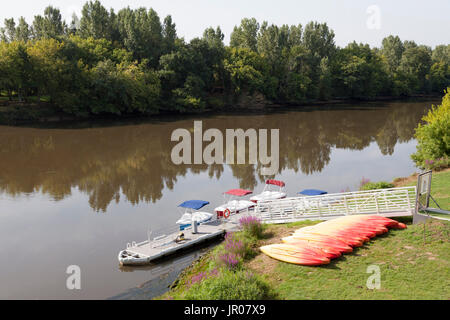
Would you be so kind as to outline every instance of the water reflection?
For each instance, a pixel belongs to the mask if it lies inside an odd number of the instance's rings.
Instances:
[[[170,157],[172,147],[176,144],[169,140],[174,129],[181,128],[193,129],[193,120],[203,120],[203,130],[218,128],[224,133],[226,128],[280,129],[280,153],[279,172],[288,169],[306,174],[311,174],[322,171],[330,161],[331,148],[361,150],[375,141],[383,155],[392,155],[396,143],[409,141],[413,138],[414,130],[425,111],[423,102],[397,103],[368,103],[358,107],[350,106],[315,107],[303,112],[294,111],[266,114],[224,115],[206,116],[184,119],[164,120],[108,127],[98,127],[78,129],[56,129],[0,127],[0,191],[11,196],[41,192],[57,200],[69,197],[74,187],[89,195],[89,204],[95,211],[105,211],[112,202],[120,203],[122,196],[130,203],[155,202],[160,199],[164,188],[172,190],[178,178],[206,171],[211,179],[219,179],[224,171],[223,165],[174,165]],[[260,175],[260,165],[230,165],[232,174],[239,181],[240,187],[251,189],[266,178]]]

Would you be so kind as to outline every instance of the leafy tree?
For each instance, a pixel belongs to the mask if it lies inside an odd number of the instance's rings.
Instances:
[[[32,34],[34,39],[41,39],[45,37],[45,24],[44,19],[41,15],[37,15],[36,17],[35,15],[32,25]]]
[[[159,59],[162,54],[163,38],[162,32],[163,30],[161,22],[156,12],[151,8],[148,12],[144,7],[134,10],[127,8],[119,11],[117,19],[118,19],[118,27],[124,47],[133,53],[135,58],[140,60],[147,59],[150,66],[155,67],[158,65]]]
[[[414,41],[406,40],[403,43],[403,51],[405,51],[411,48],[414,48],[418,46]]]
[[[13,18],[9,18],[11,19],[5,19],[4,22],[4,28],[1,29],[2,35],[2,41],[9,42],[16,40],[16,26],[15,22]]]
[[[22,41],[24,42],[28,41],[31,37],[31,31],[28,24],[27,23],[23,17],[20,17],[19,19],[19,23],[16,29],[16,38],[18,41]]]
[[[175,48],[177,37],[176,26],[174,22],[173,23],[172,18],[170,15],[166,16],[163,22],[162,30],[163,44],[163,54],[169,53],[176,49]]]
[[[385,90],[385,83],[388,82],[388,75],[382,59],[375,51],[371,49],[369,45],[359,44],[353,42],[339,52],[339,63],[338,68],[334,73],[336,74],[335,78],[338,83],[336,87],[340,87],[341,91],[344,95],[356,98],[374,97]]]
[[[94,67],[101,61],[106,60],[110,60],[116,64],[125,63],[132,63],[132,54],[124,49],[116,48],[111,41],[104,39],[95,39],[91,37],[85,39],[78,36],[71,36],[67,38],[64,48],[64,55],[69,56],[75,62],[81,60],[83,64],[87,65],[90,68]]]
[[[262,23],[258,37],[258,43],[257,41],[258,52],[265,60],[268,66],[270,76],[267,89],[269,93],[269,97],[273,99],[280,99],[280,88],[283,84],[283,80],[287,79],[282,75],[285,75],[285,70],[287,66],[287,49],[284,51],[281,44],[287,40],[278,26],[274,25],[269,26],[267,22]]]
[[[311,80],[311,84],[308,89],[308,97],[314,99],[325,95],[324,93],[330,89],[325,85],[330,83],[327,76],[326,78],[321,74],[322,70],[328,70],[328,68],[324,68],[325,64],[325,61],[327,66],[332,64],[336,54],[336,48],[334,40],[335,33],[330,29],[329,29],[326,23],[309,22],[305,27],[303,34],[303,39],[302,44],[306,50],[306,61],[309,66],[307,76]],[[327,81],[321,82],[321,78]],[[322,59],[327,58],[327,60]]]
[[[309,51],[302,45],[294,45],[290,50],[286,68],[288,73],[285,85],[281,87],[282,91],[282,96],[289,101],[296,102],[304,101],[309,95],[310,90],[313,85],[309,75],[311,71],[310,65],[308,61],[309,59]],[[324,81],[328,81],[328,61],[324,60],[323,69],[324,72],[322,80]]]
[[[224,88],[225,84],[225,80],[224,59],[226,53],[224,43],[223,44],[224,35],[222,32],[220,26],[215,29],[211,27],[205,30],[203,36],[203,40],[208,44],[209,48],[209,52],[208,56],[210,56],[209,63],[213,71],[213,76],[214,80],[213,87],[217,87]]]
[[[11,42],[13,43],[0,42],[0,74],[2,75],[0,78],[0,90],[5,90],[8,94],[10,100],[13,96],[13,92],[17,93],[19,100],[21,100],[26,97],[30,88],[30,75],[32,66],[24,44],[20,42]]]
[[[35,16],[33,23],[33,35],[35,39],[50,38],[56,38],[62,36],[64,32],[67,27],[61,16],[60,10],[51,6],[47,6],[44,11],[44,16],[39,15]]]
[[[382,44],[381,53],[386,57],[389,68],[390,73],[393,74],[397,69],[400,63],[403,53],[405,49],[403,44],[399,37],[390,35],[382,40]]]
[[[68,30],[67,34],[72,35],[78,34],[77,33],[80,27],[80,20],[76,14],[74,13],[72,14],[72,18],[69,28],[68,26]]]
[[[63,83],[63,78],[66,71],[67,73],[67,59],[62,54],[64,44],[58,40],[50,38],[51,39],[42,39],[28,45],[27,52],[34,67],[32,76],[33,82],[37,89],[37,96],[49,95],[51,100],[60,90]]]
[[[224,35],[220,27],[206,29],[201,38],[195,38],[188,43],[177,37],[176,25],[169,14],[162,23],[154,9],[126,7],[116,14],[112,9],[108,10],[97,0],[85,2],[80,20],[75,14],[69,26],[62,20],[60,11],[52,6],[46,8],[43,15],[36,15],[30,27],[22,16],[17,25],[13,18],[5,20],[4,27],[0,29],[1,45],[0,70],[5,77],[0,78],[0,89],[11,97],[17,95],[22,100],[31,95],[43,96],[66,112],[82,115],[96,114],[155,113],[161,109],[180,112],[195,111],[230,102],[247,93],[261,92],[267,99],[284,103],[299,103],[311,100],[349,97],[363,99],[386,95],[400,96],[433,91],[440,92],[450,84],[450,45],[441,45],[432,50],[413,41],[401,41],[397,35],[384,38],[380,49],[353,42],[343,48],[337,48],[334,41],[334,32],[325,23],[311,22],[306,25],[271,25],[267,22],[260,23],[254,18],[245,18],[232,31],[229,48],[223,44]],[[392,146],[390,142],[383,141],[387,153]],[[91,96],[96,98],[91,106]]]
[[[139,65],[135,63],[131,64],[115,64],[110,60],[105,60],[99,62],[90,72],[91,83],[92,89],[90,93],[91,100],[90,103],[91,112],[95,114],[107,113],[118,114],[131,113],[137,111],[141,113],[158,113],[157,103],[159,96],[159,81],[155,74],[149,70],[146,70],[145,63]]]
[[[207,31],[204,39],[195,38],[188,44],[181,45],[176,52],[164,55],[160,58],[160,65],[161,69],[159,73],[163,89],[162,96],[162,100],[166,109],[179,111],[200,110],[206,106],[205,96],[213,89],[216,84],[217,64],[217,47],[211,44],[217,44],[217,39],[223,38],[220,29],[214,30],[214,36],[211,36],[211,30]]]
[[[92,37],[95,39],[99,39],[103,38],[105,39],[112,40],[113,25],[114,25],[110,16],[110,15],[106,9],[98,0],[86,2],[82,9],[82,15],[80,20],[80,24],[78,32],[83,38]]]
[[[435,62],[442,62],[448,65],[450,65],[450,44],[446,45],[440,45],[436,46],[432,53],[432,61]]]
[[[64,31],[65,22],[62,21],[60,10],[51,6],[49,6],[45,8],[44,13],[44,18],[46,30],[46,37],[53,38],[63,35]]]
[[[450,86],[450,65],[446,63],[442,62],[435,62],[431,67],[429,77],[430,75],[430,79],[432,91],[441,93],[444,89]]]
[[[417,127],[415,136],[418,142],[417,148],[417,152],[411,156],[418,166],[426,167],[426,161],[433,160],[437,160],[441,158],[446,158],[449,162],[450,152],[450,92],[448,88],[444,97],[443,97],[441,105],[433,106],[426,116],[422,117],[425,124],[421,124]]]
[[[310,54],[318,57],[321,59],[325,57],[332,57],[335,52],[336,48],[334,40],[335,35],[333,30],[329,29],[326,23],[309,22],[305,27],[303,34],[303,44],[307,50],[309,50]]]
[[[255,18],[248,19],[248,18],[242,19],[239,27],[235,26],[232,33],[230,37],[230,47],[245,48],[249,49],[253,51],[257,51],[257,37],[260,26]]]
[[[264,77],[264,70],[265,66],[264,61],[257,53],[247,48],[227,48],[226,55],[224,62],[224,67],[227,74],[227,83],[230,91],[237,96],[243,92],[248,91],[251,93],[255,91],[263,91]]]
[[[417,92],[426,92],[430,89],[429,85],[428,76],[431,66],[431,53],[428,47],[421,46],[416,47],[412,47],[408,49],[403,53],[398,70],[398,71],[403,78],[410,90]]]

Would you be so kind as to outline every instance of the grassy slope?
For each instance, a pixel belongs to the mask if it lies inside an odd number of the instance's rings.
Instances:
[[[308,267],[289,264],[273,260],[262,254],[258,255],[251,263],[250,267],[257,265],[265,265],[265,273],[281,299],[450,299],[450,244],[449,239],[450,223],[442,221],[433,221],[426,226],[426,241],[424,245],[423,225],[410,226],[405,230],[391,230],[388,234],[378,237],[352,253],[334,260],[328,265],[320,267]],[[374,264],[379,265],[381,272],[381,290],[369,290],[366,286],[366,282],[370,274],[366,273],[367,267]]]
[[[432,178],[431,193],[432,196],[443,210],[450,210],[450,169],[447,169],[439,172],[433,172]],[[402,178],[394,180],[394,184],[399,187],[404,186],[415,186],[417,183],[417,177],[416,175],[406,178]],[[433,215],[449,219],[450,217],[447,215],[435,214],[431,214]],[[430,207],[437,207],[431,199],[430,202]]]
[[[275,260],[261,253],[245,263],[244,267],[264,276],[274,290],[275,297],[281,299],[450,299],[450,221],[431,221],[426,224],[424,241],[424,224],[409,225],[407,230],[392,230],[387,234],[377,237],[362,247],[355,249],[353,253],[334,260],[329,265],[320,267],[308,267],[289,264]],[[169,298],[182,299],[190,278],[199,272],[209,270],[217,247],[181,275],[178,286],[159,298],[165,299]],[[433,173],[432,186],[432,194],[442,208],[450,209],[450,168],[441,172]],[[265,239],[260,241],[258,246],[271,243],[280,243],[282,238],[300,227],[315,224],[319,221],[305,221],[297,223],[269,226],[265,233]],[[379,265],[381,272],[381,290],[367,290],[366,282],[370,274],[366,273],[367,267],[374,264]],[[396,186],[416,185],[417,177],[412,177],[394,180]]]
[[[407,230],[392,230],[387,234],[374,239],[361,248],[355,249],[353,253],[334,260],[328,266],[316,267],[307,267],[294,265],[276,261],[261,254],[256,257],[250,266],[254,268],[258,265],[271,266],[259,271],[265,273],[281,299],[450,299],[450,222],[442,221],[431,221],[425,227],[425,243],[424,239],[424,224],[409,225]],[[432,195],[443,209],[450,209],[450,169],[439,172],[434,172],[432,180]],[[379,265],[381,273],[381,290],[367,290],[366,282],[370,274],[366,273],[367,267],[373,264]],[[396,186],[416,185],[417,177],[412,177],[405,179],[400,179],[395,182]],[[271,226],[272,234],[279,234],[279,226]]]
[[[443,209],[450,210],[450,170],[447,170],[443,172],[434,173],[432,180],[432,191],[431,193],[433,197]]]

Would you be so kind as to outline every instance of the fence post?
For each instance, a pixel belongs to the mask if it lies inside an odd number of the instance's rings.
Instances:
[[[317,204],[318,208],[319,217],[321,217],[321,211],[320,200],[317,200]]]
[[[376,206],[376,210],[377,214],[380,214],[378,199],[378,197],[377,193],[374,193],[374,197]]]
[[[408,205],[408,209],[411,214],[412,214],[410,199],[409,195],[409,191],[407,188],[405,191],[406,193]]]
[[[349,210],[347,200],[347,196],[344,195],[344,203],[346,211],[346,215],[349,215]]]
[[[272,203],[268,202],[268,212],[270,219],[272,219],[272,215],[271,204]]]

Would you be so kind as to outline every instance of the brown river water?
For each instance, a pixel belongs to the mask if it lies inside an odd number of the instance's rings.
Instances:
[[[288,195],[292,196],[306,188],[322,189],[331,193],[357,189],[362,178],[390,181],[396,177],[409,175],[417,170],[409,156],[415,151],[414,129],[430,106],[438,101],[400,101],[288,109],[278,112],[206,115],[164,118],[153,120],[73,124],[50,128],[0,126],[0,299],[102,299],[106,298],[141,299],[161,294],[176,277],[181,270],[201,253],[196,250],[154,266],[143,268],[119,268],[117,253],[125,247],[127,242],[146,240],[148,229],[172,227],[180,215],[177,205],[186,200],[199,199],[212,202],[204,209],[211,212],[222,203],[224,191],[239,187],[254,190],[257,194],[263,189],[265,177],[260,174],[259,165],[175,165],[171,160],[171,151],[176,142],[171,142],[171,133],[179,127],[192,131],[194,120],[203,120],[203,128],[217,128],[225,134],[225,129],[280,129],[279,171],[275,178],[285,181]],[[81,289],[67,290],[66,282],[69,276],[66,272],[69,265],[79,265],[81,274]]]

